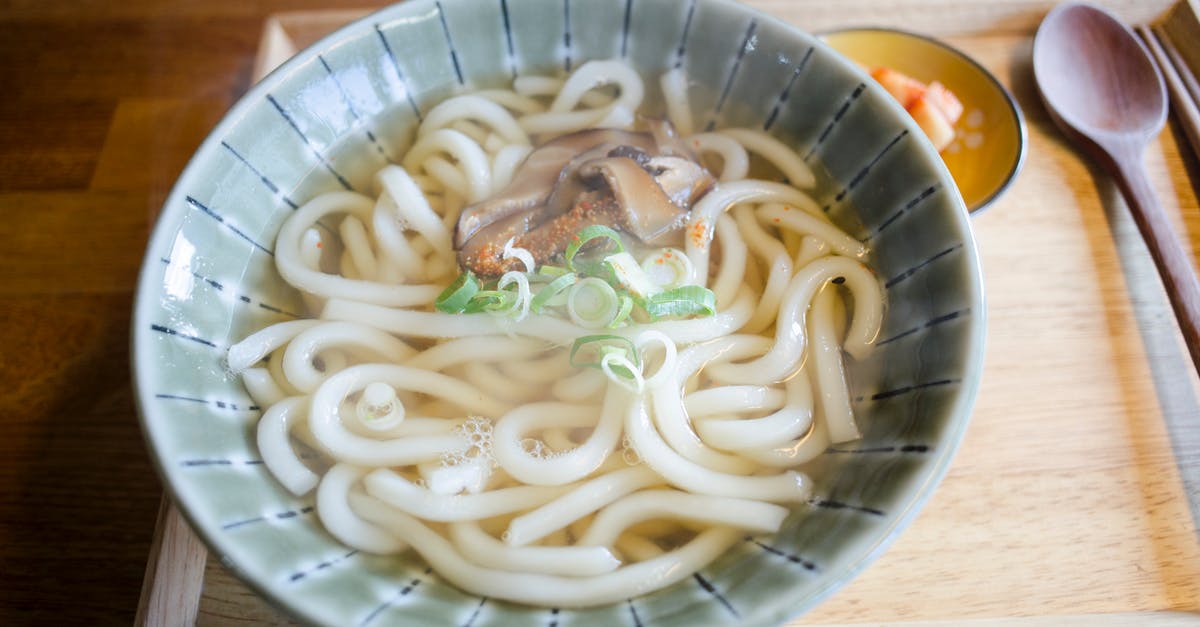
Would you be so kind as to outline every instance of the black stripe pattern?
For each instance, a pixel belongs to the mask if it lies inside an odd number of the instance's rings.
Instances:
[[[929,266],[938,260],[947,256],[963,247],[961,243],[952,246],[936,253],[930,257],[892,277],[885,282],[885,288],[891,288],[914,275],[923,269]]]
[[[676,68],[682,67],[686,53],[687,42],[695,11],[695,0],[691,0],[686,15],[679,43],[677,47],[673,67]]]
[[[315,507],[311,506],[305,506],[295,509],[287,510],[271,514],[230,522],[222,525],[222,530],[231,530],[271,520],[286,520],[295,519],[313,513]]]
[[[504,31],[507,50],[508,60],[512,78],[516,79],[518,75],[518,71],[509,9],[508,0],[500,0],[502,20],[502,24]]]
[[[632,0],[626,0],[624,10],[620,54],[621,58],[628,58],[628,48],[632,9]]]
[[[816,498],[809,501],[810,505],[818,508],[836,510],[844,510],[866,514],[874,516],[884,516],[885,512],[875,508],[859,505],[855,505],[832,499]]]
[[[630,616],[632,623],[634,627],[643,627],[643,623],[638,613],[636,608],[631,600],[627,600],[627,604],[630,612]]]
[[[404,89],[406,98],[419,122],[423,120],[423,115],[414,98],[410,86],[395,54],[390,45],[387,38],[380,25],[376,24],[374,28],[383,47],[387,56],[391,60],[391,65]]]
[[[722,91],[714,108],[709,121],[706,126],[706,131],[712,131],[716,126],[716,119],[720,114],[727,100],[739,70],[746,55],[753,47],[752,43],[758,25],[756,20],[752,20],[749,24],[736,57],[724,84]]]
[[[883,400],[912,394],[926,389],[954,385],[960,383],[961,379],[941,379],[897,387],[875,393],[867,397],[858,396],[855,400],[860,402],[867,399],[874,401]]]
[[[461,627],[472,627],[481,614],[483,608],[488,601],[488,597],[482,597],[471,614],[464,623],[462,623]]]
[[[907,444],[898,446],[886,446],[870,447],[854,449],[844,449],[828,448],[825,452],[829,454],[851,454],[855,455],[870,454],[891,454],[896,453],[909,454],[913,453],[920,454],[928,453],[931,450],[929,446],[924,444]]]
[[[844,101],[834,115],[823,129],[816,142],[803,157],[806,162],[812,158],[828,138],[832,131],[841,120],[852,105],[859,98],[866,88],[866,84],[860,83]]]
[[[895,146],[904,138],[908,135],[908,130],[906,129],[898,133],[895,137],[852,177],[851,181],[837,193],[834,199],[834,203],[839,203],[843,201],[849,193],[865,180],[873,167]],[[823,209],[827,212],[831,209],[831,205],[825,205]]]
[[[769,131],[776,121],[781,110],[788,100],[790,96],[791,91],[807,65],[815,47],[809,47],[800,61],[795,68],[788,81],[778,97],[763,125],[763,131]]]
[[[201,337],[180,331],[173,328],[158,324],[151,324],[151,330],[157,332],[170,336],[175,337],[200,344],[212,348],[219,348],[216,343]]]
[[[369,613],[359,624],[361,626],[367,625],[372,621],[381,613],[401,599],[413,592],[423,581],[420,577],[412,579],[391,598],[387,600]],[[427,568],[422,575],[427,576],[432,572],[432,568]]]
[[[355,106],[349,94],[323,55],[318,55],[318,59],[340,95],[342,100],[356,123],[362,123],[362,116]],[[365,134],[380,156],[386,161],[390,163],[394,162],[373,131],[369,128],[364,128]]]
[[[734,618],[740,618],[740,614],[738,611],[708,579],[704,577],[701,573],[697,572],[692,576],[702,589],[708,593],[730,613]]]
[[[922,331],[953,320],[966,316],[969,312],[969,307],[944,314],[936,317],[923,323],[896,334],[878,342],[877,345],[884,345],[912,335]]]
[[[809,571],[817,571],[818,567],[815,563],[797,554],[791,553],[769,545],[753,538],[747,538],[747,541],[753,544],[769,554],[780,557]]]
[[[257,299],[252,298],[248,295],[239,293],[234,295],[238,301],[247,304],[253,304],[264,310],[294,318],[301,318],[300,314],[295,313]],[[221,282],[204,275],[200,273],[189,269],[184,269],[203,284],[217,291],[226,291],[226,285]],[[169,258],[163,257],[159,259],[165,265],[169,266],[173,263]]]
[[[450,57],[457,81],[459,85],[465,85],[464,77],[459,60],[456,48],[453,41],[443,6],[440,1],[435,2],[438,13],[442,29],[449,51]]]
[[[185,197],[188,205],[200,211],[225,227],[240,238],[252,245],[257,249],[269,255],[274,256],[274,252],[251,237],[235,225],[229,222],[221,215],[208,206],[189,195]]]
[[[256,176],[257,176],[272,194],[279,198],[293,210],[298,208],[298,204],[293,201],[285,194],[281,190],[276,184],[251,163],[238,151],[225,141],[221,141],[221,145]]]
[[[155,398],[166,400],[186,402],[208,405],[217,409],[232,411],[237,411],[256,412],[262,410],[258,405],[250,404],[245,404],[241,405],[229,401],[219,400],[212,400],[195,397],[165,393],[156,393]]]
[[[317,159],[338,181],[346,190],[354,191],[353,186],[337,171],[315,143],[304,132],[292,116],[278,101],[272,94],[268,94],[266,97],[280,115],[296,133]]]
[[[571,25],[570,0],[563,0],[564,14],[564,29],[563,34],[564,56],[564,70],[568,72],[572,70],[573,61],[572,56],[572,45],[573,45],[571,33],[572,29]]]
[[[298,571],[289,576],[289,582],[294,582],[328,569],[353,557],[360,552],[357,550],[352,550],[342,555],[329,560],[322,561],[315,566],[306,570]]]
[[[181,461],[180,466],[187,468],[235,467],[242,466],[261,467],[265,463],[259,459],[236,460],[223,458],[221,459],[190,459]]]
[[[941,184],[936,184],[925,188],[916,196],[905,203],[905,205],[881,223],[875,230],[873,237],[877,236],[903,216],[907,214],[940,189]]]

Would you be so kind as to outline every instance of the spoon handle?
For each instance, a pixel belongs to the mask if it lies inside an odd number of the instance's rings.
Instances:
[[[1195,367],[1200,371],[1200,287],[1192,263],[1176,236],[1148,181],[1141,157],[1141,150],[1136,150],[1116,159],[1117,181],[1157,268]]]

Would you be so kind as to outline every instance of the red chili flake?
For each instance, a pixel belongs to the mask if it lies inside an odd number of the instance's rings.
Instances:
[[[664,262],[664,259],[661,257],[656,259],[656,263],[661,264],[665,263]]]
[[[320,240],[316,243],[316,247],[320,249],[321,248],[323,248],[323,244]]]
[[[777,217],[772,220],[776,223],[780,223],[781,221],[782,220],[778,217]]]

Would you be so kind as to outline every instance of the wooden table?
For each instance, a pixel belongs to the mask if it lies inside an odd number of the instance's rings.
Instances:
[[[1014,91],[1028,118],[1031,144],[1024,170],[1009,192],[974,221],[984,266],[990,320],[985,372],[973,423],[949,474],[922,514],[877,563],[800,622],[805,624],[894,623],[916,625],[1200,624],[1200,391],[1152,265],[1114,185],[1075,154],[1050,124],[1034,93],[1029,67],[1032,32],[1052,2],[1029,0],[839,0],[759,0],[753,3],[810,31],[850,25],[888,25],[938,35],[973,55]],[[161,492],[139,434],[129,379],[128,327],[136,273],[153,215],[188,157],[217,119],[251,83],[265,18],[280,12],[277,34],[303,40],[347,15],[288,13],[335,8],[333,0],[255,0],[232,3],[151,0],[55,2],[14,0],[0,10],[0,47],[6,93],[0,100],[0,445],[0,624],[122,624],[134,618]],[[1173,127],[1146,154],[1154,185],[1192,254],[1200,249],[1199,164]],[[287,622],[210,560],[198,604],[199,625],[275,624]],[[1102,1],[1132,23],[1157,18],[1167,2]]]

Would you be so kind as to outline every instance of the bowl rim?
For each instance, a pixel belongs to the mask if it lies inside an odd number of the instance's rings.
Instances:
[[[210,553],[266,602],[301,622],[318,624],[321,619],[295,600],[295,595],[278,594],[272,586],[241,569],[220,534],[200,523],[198,508],[176,484],[175,471],[160,453],[151,416],[160,413],[152,408],[149,375],[148,359],[154,350],[148,329],[161,283],[155,276],[159,257],[155,254],[177,234],[179,224],[171,217],[185,195],[185,183],[196,176],[201,164],[218,148],[222,140],[268,92],[335,43],[356,38],[383,22],[439,0],[404,0],[366,14],[324,36],[284,62],[246,89],[196,148],[167,195],[150,234],[138,276],[131,324],[130,349],[134,402],[144,443],[164,489]],[[959,448],[971,418],[983,373],[987,318],[982,269],[969,211],[959,190],[951,174],[928,140],[917,143],[950,194],[962,243],[972,313],[975,320],[963,346],[963,381],[949,409],[937,456],[929,462],[925,480],[910,487],[890,523],[862,543],[862,553],[804,599],[793,603],[777,602],[757,615],[764,625],[781,623],[811,610],[856,577],[883,554],[918,515],[944,477]],[[806,43],[824,48],[840,66],[867,78],[858,66],[823,40],[823,33],[810,32],[766,12],[733,0],[695,0],[770,22]],[[918,128],[906,114],[899,121],[912,131]],[[899,114],[905,111],[895,101],[884,103]],[[865,81],[868,90],[883,90],[871,81]],[[440,0],[446,2],[468,2],[473,0]],[[1022,147],[1024,143],[1024,126],[1022,118]]]

